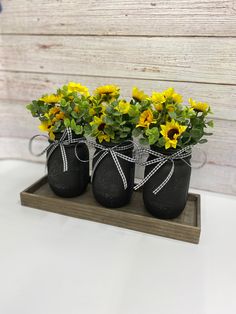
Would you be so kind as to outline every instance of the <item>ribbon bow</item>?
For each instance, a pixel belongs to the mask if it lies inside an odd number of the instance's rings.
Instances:
[[[171,170],[167,176],[163,181],[153,192],[156,195],[168,182],[172,176],[174,172],[175,166],[174,160],[180,159],[184,162],[191,167],[192,166],[183,159],[191,156],[192,150],[192,146],[186,146],[186,147],[178,151],[171,155],[165,155],[155,151],[148,149],[141,149],[143,152],[148,153],[154,156],[156,156],[157,157],[153,159],[142,163],[139,165],[146,166],[156,164],[156,165],[142,181],[134,187],[134,191],[138,189],[142,186],[160,169],[166,162],[170,161],[172,164]]]
[[[29,146],[29,151],[35,156],[40,156],[47,152],[47,163],[50,158],[52,154],[59,145],[61,153],[63,164],[63,172],[69,171],[68,170],[68,162],[65,147],[66,146],[70,145],[70,144],[83,142],[83,139],[79,138],[73,138],[71,128],[66,128],[63,133],[60,139],[54,141],[47,147],[41,152],[39,154],[35,154],[32,150],[32,144],[35,139],[35,138],[42,137],[49,139],[49,137],[45,135],[41,135],[39,134],[34,136],[30,139]]]
[[[126,190],[128,186],[127,184],[127,180],[122,168],[119,162],[118,157],[129,162],[131,162],[135,163],[135,158],[132,158],[125,155],[121,153],[120,152],[133,148],[133,142],[124,146],[117,145],[112,147],[104,147],[104,146],[97,143],[92,142],[88,141],[89,143],[90,144],[96,148],[100,149],[99,150],[96,154],[95,152],[94,158],[99,157],[94,166],[92,175],[91,180],[93,180],[93,177],[97,168],[99,164],[104,158],[106,155],[110,154],[115,164],[123,183],[124,189]]]

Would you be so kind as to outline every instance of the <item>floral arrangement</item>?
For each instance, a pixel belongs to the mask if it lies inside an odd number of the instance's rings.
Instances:
[[[132,133],[138,121],[139,117],[139,107],[129,102],[124,99],[120,98],[120,90],[118,86],[112,85],[107,85],[98,87],[90,98],[90,107],[89,111],[91,119],[87,133],[89,135],[96,138],[100,143],[104,141],[107,142],[120,143],[123,141],[132,137]]]
[[[63,132],[66,128],[70,127],[77,135],[84,134],[85,130],[86,122],[89,118],[89,103],[88,98],[90,94],[87,87],[82,85],[78,83],[70,82],[70,83],[57,90],[56,94],[44,95],[37,100],[32,101],[26,108],[30,110],[33,117],[37,117],[41,122],[39,129],[42,131],[48,132],[50,140],[55,140],[55,134]]]
[[[59,88],[55,94],[48,95],[44,95],[37,100],[32,101],[26,108],[30,110],[33,117],[37,117],[41,121],[40,130],[48,132],[50,139],[54,141],[56,133],[60,133],[69,127],[78,135],[87,135],[96,138],[99,143],[106,142],[120,143],[125,140],[138,137],[141,144],[147,144],[166,149],[172,148],[174,149],[207,142],[203,135],[212,135],[206,132],[206,127],[213,127],[213,121],[208,119],[208,114],[212,113],[210,107],[207,103],[194,101],[190,97],[188,105],[183,105],[182,96],[172,88],[159,92],[155,91],[149,96],[135,86],[132,91],[132,98],[128,101],[120,97],[120,90],[118,86],[114,85],[106,85],[97,87],[91,96],[88,88],[78,83],[70,82],[69,84]]]
[[[189,145],[194,145],[198,143],[204,143],[208,140],[201,138],[205,135],[211,135],[212,133],[205,132],[206,127],[213,127],[213,121],[207,119],[208,114],[212,113],[210,107],[207,103],[198,102],[190,98],[188,106],[182,104],[183,100],[181,95],[176,93],[173,88],[169,88],[161,92],[154,91],[151,96],[146,96],[143,92],[134,87],[133,92],[133,102],[139,102],[140,108],[140,113],[139,120],[133,132],[134,136],[140,136],[140,144],[149,144],[161,148],[170,149],[183,148]]]

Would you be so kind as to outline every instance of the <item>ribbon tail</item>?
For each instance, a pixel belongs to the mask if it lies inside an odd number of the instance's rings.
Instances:
[[[91,178],[91,182],[93,182],[93,178],[96,170],[97,168],[97,167],[101,161],[108,153],[106,150],[104,153],[103,151],[103,153],[96,162],[94,166],[93,167]]]
[[[158,163],[146,177],[138,184],[134,187],[134,190],[137,190],[142,186],[153,176],[155,172],[159,170],[159,168],[160,168],[165,164],[167,160],[163,160],[162,162]]]
[[[172,162],[172,166],[170,171],[168,175],[164,181],[153,191],[153,195],[154,194],[156,195],[168,182],[172,176],[174,171],[175,165],[174,166],[174,162],[175,161],[171,160]]]
[[[124,173],[117,157],[115,152],[112,150],[110,150],[111,154],[116,166],[119,173],[123,182],[124,189],[126,190],[128,185],[127,186],[127,181]]]
[[[63,172],[69,171],[68,170],[68,162],[66,153],[65,148],[63,144],[60,144],[61,156],[62,156],[63,164]]]

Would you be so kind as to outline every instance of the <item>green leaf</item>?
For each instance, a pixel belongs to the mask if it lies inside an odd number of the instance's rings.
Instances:
[[[157,138],[154,136],[152,135],[148,137],[149,144],[152,145],[156,143],[157,142]]]
[[[208,126],[213,128],[214,126],[214,122],[215,121],[211,120],[206,123]]]
[[[73,109],[72,108],[70,105],[68,105],[67,110],[68,113],[70,114],[72,112]],[[68,103],[67,103],[68,104]]]
[[[32,109],[32,104],[28,104],[27,106],[26,104],[26,108],[31,111]]]
[[[66,119],[65,117],[64,124],[66,128],[70,127],[70,121],[67,117]]]
[[[146,138],[141,138],[140,137],[139,142],[141,145],[145,145],[149,144],[148,139]]]
[[[196,139],[200,138],[203,134],[202,135],[202,130],[195,128],[193,128],[190,133],[192,138]]]
[[[76,131],[76,129],[77,127],[74,119],[72,119],[70,125],[72,130],[75,131]]]
[[[54,125],[54,131],[57,132],[58,132],[61,126],[61,120],[57,121],[56,121]]]
[[[76,119],[78,119],[78,114],[74,111],[72,111],[71,114],[72,117]]]
[[[83,127],[81,125],[77,125],[75,129],[75,133],[78,135],[82,134],[83,132]]]
[[[160,137],[158,141],[158,142],[161,147],[165,145],[165,139],[162,137]]]
[[[120,134],[120,138],[126,138],[127,137],[127,133],[121,132]]]
[[[91,126],[86,124],[84,127],[84,131],[88,136],[91,132]]]
[[[168,112],[168,116],[169,115],[171,119],[176,119],[176,117],[177,117],[175,112]]]
[[[146,130],[145,133],[147,136],[155,136],[157,139],[159,136],[159,131],[157,127],[152,127],[154,128],[148,129]]]
[[[115,111],[113,113],[114,116],[121,116],[123,114],[119,113],[121,112]]]
[[[207,135],[208,136],[213,135],[213,133],[204,132],[203,135]]]
[[[66,107],[67,104],[65,99],[61,99],[60,103],[61,107]]]
[[[131,128],[127,127],[122,128],[123,131],[129,133],[127,132],[131,132]]]
[[[114,121],[113,120],[113,119],[108,116],[105,116],[104,121],[107,125],[108,124],[112,125]]]
[[[136,137],[137,137],[141,134],[142,130],[139,128],[134,128],[132,132],[133,136]]]
[[[203,139],[199,140],[199,143],[202,144],[208,142],[207,139]]]

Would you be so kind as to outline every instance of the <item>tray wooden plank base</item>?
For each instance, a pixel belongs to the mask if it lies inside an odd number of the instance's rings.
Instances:
[[[21,198],[21,204],[27,206],[56,213],[74,217],[93,221],[130,229],[147,233],[166,237],[193,243],[199,243],[200,231],[201,231],[200,220],[200,195],[196,194],[189,194],[187,203],[183,212],[178,218],[170,220],[163,220],[155,218],[146,211],[143,204],[142,195],[140,191],[134,192],[131,202],[127,206],[117,209],[111,209],[103,207],[97,203],[93,197],[90,183],[85,194],[78,197],[65,199],[55,195],[50,188],[47,181],[47,177],[43,177],[25,190],[20,194]]]

